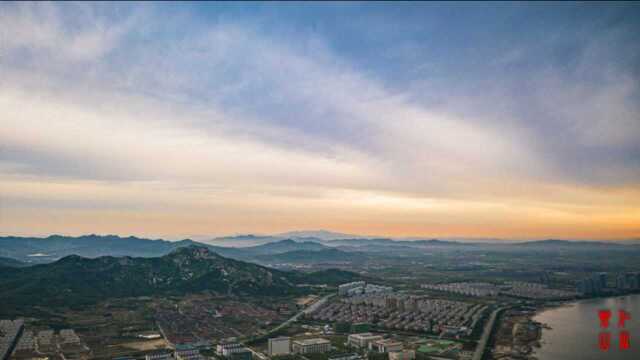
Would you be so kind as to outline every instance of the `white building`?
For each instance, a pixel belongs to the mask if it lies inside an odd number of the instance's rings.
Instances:
[[[339,285],[338,288],[338,294],[341,296],[352,295],[356,293],[362,293],[363,290],[365,286],[365,282],[363,281],[355,281],[357,282],[353,282]]]
[[[173,355],[169,352],[155,352],[157,353],[148,354],[145,356],[145,360],[171,360],[173,359]]]
[[[201,360],[202,358],[198,349],[184,349],[182,350],[176,350],[174,354],[175,359],[178,360]]]
[[[375,335],[371,333],[361,333],[357,334],[352,334],[348,336],[348,345],[353,346],[359,348],[368,348],[369,344],[374,341],[380,340],[384,339],[379,335]]]
[[[243,351],[245,347],[241,344],[228,342],[229,343],[221,343],[216,346],[216,351],[217,355],[224,356],[229,356],[234,353],[238,353]]]
[[[290,354],[291,350],[291,341],[289,337],[279,337],[273,338],[268,339],[268,350],[269,356],[286,355]]]
[[[344,284],[338,286],[338,294],[341,296],[350,297],[362,295],[371,295],[391,293],[394,289],[392,287],[376,285],[374,284],[367,284],[363,281],[357,281],[353,282]]]
[[[364,289],[364,293],[368,295],[391,293],[394,289],[392,287],[376,285],[372,284],[367,284],[365,288]]]
[[[330,341],[322,338],[313,338],[315,339],[310,339],[296,340],[292,342],[292,349],[294,353],[298,354],[321,353],[329,352],[331,350],[331,346]]]
[[[402,343],[391,339],[383,339],[379,340],[376,340],[369,343],[369,350],[374,350],[380,353],[402,351],[403,347]]]

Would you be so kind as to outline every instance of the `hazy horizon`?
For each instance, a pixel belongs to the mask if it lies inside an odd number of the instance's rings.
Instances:
[[[525,239],[640,239],[640,21],[640,6],[632,3],[482,3],[187,3],[5,3],[0,3],[0,234],[21,236],[95,233],[170,239],[240,233],[270,234],[302,229],[331,229],[339,232],[394,237]]]
[[[536,238],[523,237],[503,238],[469,237],[441,236],[431,236],[427,235],[421,236],[401,237],[397,237],[385,235],[347,234],[334,232],[330,230],[302,230],[298,229],[275,233],[261,233],[239,232],[224,234],[201,235],[194,234],[174,237],[158,235],[124,234],[110,233],[53,233],[22,235],[4,233],[0,232],[0,236],[32,237],[37,238],[46,238],[50,236],[64,236],[71,237],[94,236],[116,236],[122,238],[132,237],[153,240],[180,241],[185,240],[193,240],[199,242],[229,244],[235,242],[243,244],[251,243],[251,241],[243,240],[226,239],[228,238],[252,236],[268,238],[264,240],[259,239],[253,242],[254,246],[256,244],[282,240],[288,238],[293,239],[307,237],[313,237],[313,235],[287,236],[286,234],[290,232],[310,232],[323,231],[344,236],[330,238],[329,241],[336,239],[350,239],[355,238],[370,239],[381,238],[402,241],[431,240],[433,239],[447,241],[500,243],[501,242],[520,242],[549,240],[592,241],[596,242],[601,241],[623,242],[628,241],[640,241],[640,238],[611,239],[601,238],[603,239],[565,238],[558,237]]]

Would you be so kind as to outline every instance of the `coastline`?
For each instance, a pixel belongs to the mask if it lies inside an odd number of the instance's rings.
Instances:
[[[560,308],[565,307],[569,307],[574,306],[580,303],[592,301],[597,300],[602,300],[619,298],[623,298],[629,296],[640,296],[640,293],[634,292],[635,293],[619,294],[611,295],[594,297],[577,299],[565,300],[560,300],[538,305],[535,306],[535,310],[533,315],[531,316],[532,318],[546,311]]]
[[[538,327],[538,335],[536,341],[530,341],[527,345],[537,349],[543,349],[546,345],[542,335],[547,331],[553,330],[553,327],[549,324],[535,319],[540,317],[539,316],[548,311],[564,308],[572,307],[582,303],[586,303],[600,301],[604,301],[612,299],[620,299],[633,296],[640,297],[640,293],[636,292],[631,293],[610,295],[580,299],[566,300],[543,304],[537,305],[535,310],[527,318]],[[531,360],[537,360],[536,351],[532,351],[527,358]]]
[[[546,344],[544,338],[544,334],[549,331],[553,330],[552,325],[541,320],[539,316],[548,311],[565,308],[570,308],[582,303],[596,301],[605,301],[608,299],[623,298],[629,296],[638,296],[640,294],[635,293],[631,294],[618,294],[614,295],[588,298],[551,301],[544,303],[533,305],[527,310],[519,310],[513,309],[505,318],[501,319],[501,323],[498,328],[504,327],[505,328],[500,336],[501,339],[495,345],[493,351],[495,358],[500,358],[504,356],[515,356],[519,358],[530,360],[538,360],[539,350],[545,348]]]

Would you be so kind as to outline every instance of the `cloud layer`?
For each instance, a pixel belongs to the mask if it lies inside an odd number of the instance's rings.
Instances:
[[[638,13],[638,6],[583,6],[555,9],[520,6],[491,9],[423,5],[328,6],[307,10],[297,6],[213,5],[166,6],[7,3],[0,6],[0,175],[0,231],[7,234],[27,234],[104,232],[175,237],[236,232],[274,232],[308,227],[402,236],[431,236],[619,238],[640,236],[640,103],[639,99],[640,30],[629,14]],[[569,23],[560,15],[578,11]],[[442,21],[450,15],[459,20]]]

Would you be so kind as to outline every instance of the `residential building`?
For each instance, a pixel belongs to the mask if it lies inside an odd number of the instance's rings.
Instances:
[[[394,297],[389,297],[385,299],[385,307],[392,309],[397,309],[398,305],[398,299]]]
[[[602,286],[602,282],[599,276],[600,275],[596,275],[594,276],[593,277],[593,282],[592,280],[593,286],[593,293],[596,294],[601,294],[604,288]]]
[[[405,306],[407,311],[417,311],[418,309],[418,302],[415,298],[411,297],[405,301]]]
[[[169,360],[173,359],[172,353],[170,352],[164,351],[161,351],[150,354],[145,355],[145,360]]]
[[[31,331],[24,331],[17,344],[15,348],[15,351],[33,351],[35,348],[35,342],[34,333]]]
[[[637,273],[626,273],[625,276],[625,282],[628,289],[632,289],[635,290],[639,288],[638,280]]]
[[[586,278],[578,282],[578,284],[577,289],[580,294],[586,295],[590,295],[594,294],[596,289],[595,287],[593,278]]]
[[[606,272],[602,272],[597,274],[597,278],[600,285],[600,288],[604,289],[607,288],[607,274]]]
[[[245,347],[241,344],[233,342],[222,342],[222,343],[216,345],[216,351],[217,355],[224,356],[229,356],[234,353],[243,351]]]
[[[64,329],[59,331],[59,339],[60,343],[65,344],[80,344],[80,340],[79,338],[73,329]]]
[[[201,360],[202,358],[200,354],[199,350],[191,348],[186,348],[184,349],[176,350],[174,354],[175,360]]]
[[[383,294],[391,293],[394,289],[392,287],[377,285],[371,284],[367,284],[363,292],[368,295]]]
[[[357,282],[353,282],[339,285],[338,288],[338,293],[341,297],[342,296],[352,295],[356,293],[362,293],[363,290],[365,286],[365,282],[363,281],[355,281]],[[358,289],[360,290],[355,290]]]

